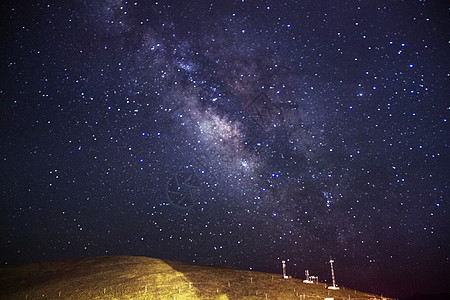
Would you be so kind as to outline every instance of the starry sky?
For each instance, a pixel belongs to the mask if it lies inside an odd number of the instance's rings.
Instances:
[[[0,159],[0,263],[4,265],[102,255],[140,255],[203,264],[227,264],[240,269],[281,273],[281,260],[287,260],[288,274],[303,279],[305,269],[330,283],[329,259],[333,257],[337,284],[394,297],[422,293],[449,292],[450,250],[448,121],[450,88],[449,5],[444,1],[407,0],[343,1],[210,1],[77,0],[71,1],[5,1],[1,4]]]

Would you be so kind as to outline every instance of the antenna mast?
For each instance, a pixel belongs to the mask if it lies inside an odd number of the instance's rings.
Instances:
[[[284,279],[288,279],[289,278],[286,274],[286,261],[283,260],[282,263],[283,273],[283,277]]]
[[[333,285],[328,287],[328,289],[338,290],[340,288],[336,286],[335,279],[334,270],[333,266],[334,260],[332,259],[330,259],[331,270],[332,278]]]

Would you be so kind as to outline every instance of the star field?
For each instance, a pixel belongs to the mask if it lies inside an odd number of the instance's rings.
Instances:
[[[329,259],[334,258],[337,284],[394,297],[422,293],[449,292],[446,280],[450,275],[450,224],[448,216],[448,175],[449,50],[450,6],[438,1],[141,1],[109,0],[105,1],[38,1],[33,4],[2,3],[0,140],[1,165],[0,260],[3,265],[98,255],[141,255],[204,264],[228,264],[237,268],[280,273],[282,260],[287,260],[288,274],[302,278],[306,269],[330,283]]]

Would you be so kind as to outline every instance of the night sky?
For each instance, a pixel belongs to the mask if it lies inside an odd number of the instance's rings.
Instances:
[[[202,264],[227,264],[239,269],[281,273],[281,260],[287,260],[288,274],[303,279],[306,268],[321,281],[331,281],[329,260],[333,257],[337,284],[394,297],[420,293],[449,292],[450,264],[449,172],[448,129],[450,85],[449,3],[445,1],[254,1],[250,0],[226,1],[83,1],[2,1],[1,8],[0,152],[0,264],[5,265],[103,255],[139,255]]]

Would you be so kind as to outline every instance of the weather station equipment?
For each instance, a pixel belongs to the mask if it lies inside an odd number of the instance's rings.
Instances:
[[[284,260],[282,261],[283,277],[284,279],[288,279],[289,278],[286,274],[286,261]]]
[[[305,275],[306,279],[302,281],[304,282],[302,283],[306,283],[311,284],[314,282],[310,280],[309,270],[305,270]]]
[[[339,287],[336,286],[335,279],[334,270],[333,266],[334,260],[332,259],[330,259],[331,270],[332,280],[333,285],[332,286],[328,286],[328,289],[335,290],[339,290]]]

